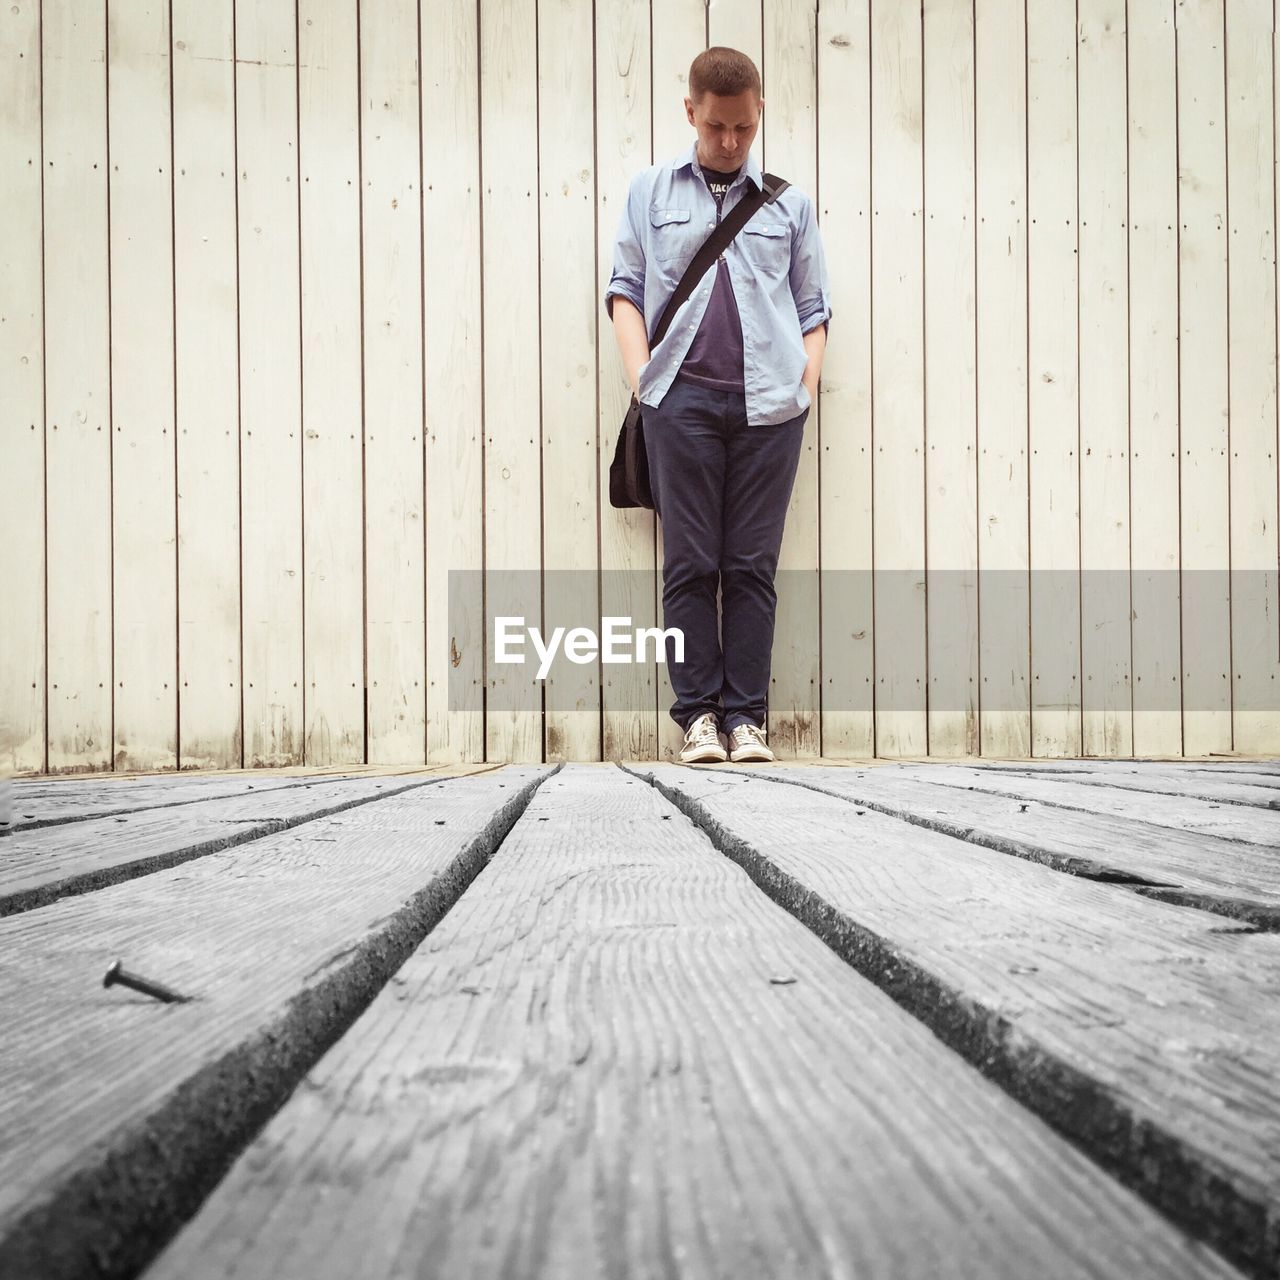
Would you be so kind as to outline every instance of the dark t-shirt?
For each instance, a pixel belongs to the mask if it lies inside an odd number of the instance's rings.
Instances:
[[[676,376],[718,390],[744,392],[744,361],[741,323],[727,264],[722,253],[717,261],[711,295],[699,329]],[[716,201],[718,224],[722,213],[724,194],[741,169],[725,173],[704,167],[702,171],[709,188]]]

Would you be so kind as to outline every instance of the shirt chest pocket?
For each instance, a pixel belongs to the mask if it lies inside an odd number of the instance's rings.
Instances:
[[[668,207],[650,207],[651,234],[650,239],[651,252],[656,259],[666,261],[692,256],[698,242],[691,226],[691,212],[688,208]]]
[[[750,222],[743,228],[741,237],[744,253],[755,266],[766,274],[775,275],[790,271],[790,237],[785,223],[773,222]]]

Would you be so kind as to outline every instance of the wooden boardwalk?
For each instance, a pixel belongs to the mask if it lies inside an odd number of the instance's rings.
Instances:
[[[710,765],[586,764],[23,779],[13,784],[12,831],[0,844],[0,1280],[117,1276],[369,1280],[404,1276],[832,1278],[1219,1277],[1280,1275],[1280,761]],[[191,998],[171,1004],[101,980],[114,960]]]

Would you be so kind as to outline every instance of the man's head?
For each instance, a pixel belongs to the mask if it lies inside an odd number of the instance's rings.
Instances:
[[[698,133],[696,153],[699,165],[721,171],[733,170],[744,162],[757,131],[763,106],[760,75],[753,61],[741,51],[714,45],[700,54],[692,62],[689,77],[690,94],[684,100],[688,119]]]

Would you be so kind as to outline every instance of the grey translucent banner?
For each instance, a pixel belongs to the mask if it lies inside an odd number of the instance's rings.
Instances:
[[[983,711],[1130,705],[1136,710],[1176,712],[1275,708],[1280,701],[1280,594],[1276,570],[1109,571],[779,570],[774,579],[773,695],[781,671],[788,700],[808,698],[798,682],[812,682],[823,711],[970,711],[979,701]],[[604,688],[609,711],[652,711],[661,686],[679,686],[680,645],[722,643],[666,627],[661,575],[641,570],[488,570],[449,573],[450,710],[478,710],[482,690],[488,712],[597,710]]]

